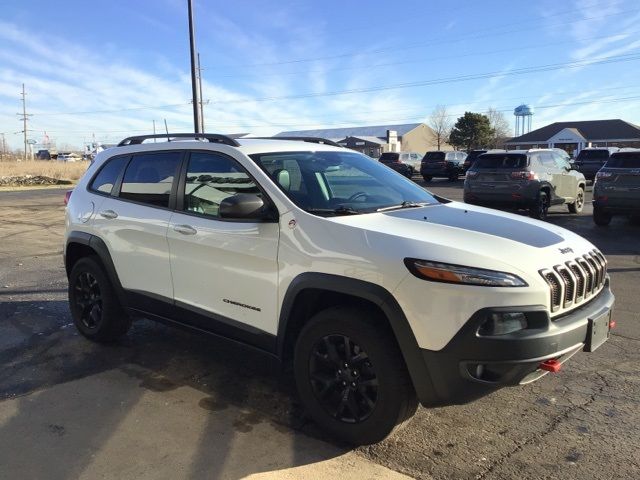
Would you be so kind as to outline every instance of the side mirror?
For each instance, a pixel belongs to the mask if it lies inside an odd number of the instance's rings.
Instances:
[[[219,206],[219,214],[220,218],[235,219],[253,219],[258,220],[267,218],[269,215],[265,208],[265,204],[262,198],[254,194],[236,194],[222,200]]]

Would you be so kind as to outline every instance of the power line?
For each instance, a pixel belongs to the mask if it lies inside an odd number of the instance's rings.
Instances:
[[[600,98],[593,100],[586,99],[578,101],[540,105],[536,105],[536,110],[585,105],[593,105],[634,101],[640,99],[640,95],[633,96],[606,98]],[[212,127],[231,128],[253,128],[276,127],[288,127],[292,125],[292,121],[288,123],[278,123],[248,124],[244,123],[232,124],[227,123],[221,124],[211,124]],[[424,114],[418,116],[408,117],[397,119],[373,120],[369,119],[367,123],[392,124],[398,122],[403,122],[425,118],[428,115]],[[328,126],[351,125],[355,123],[362,123],[362,121],[345,120],[322,124]],[[107,130],[97,132],[102,134],[109,133],[123,133],[144,132],[148,130]],[[503,113],[514,111],[512,108],[501,107],[494,110]],[[459,112],[446,115],[452,117],[461,117],[465,112]],[[86,133],[90,131],[74,131],[64,130],[65,133]],[[297,124],[298,127],[312,126],[316,126],[317,122],[312,124]],[[485,110],[477,113],[487,113]],[[49,130],[49,132],[57,132],[54,130]]]
[[[620,37],[626,37],[640,33],[640,31],[636,31],[598,36],[593,36],[563,41],[521,46],[481,52],[474,52],[457,55],[447,55],[438,57],[434,57],[374,64],[367,65],[367,69],[374,68],[385,67],[443,60],[448,60],[465,58],[524,50],[575,43],[585,40],[599,40]],[[349,67],[332,68],[324,70],[317,70],[309,69],[290,72],[274,72],[266,73],[253,70],[249,70],[245,73],[240,74],[218,75],[213,76],[212,78],[237,78],[258,76],[263,77],[267,76],[272,77],[278,77],[304,75],[316,73],[322,73],[352,70],[361,70],[363,66],[351,66]]]
[[[570,69],[598,65],[640,60],[640,50],[627,54],[596,58],[594,59],[533,66],[516,69],[448,77],[412,82],[359,88],[359,89],[338,90],[330,92],[312,92],[299,94],[238,100],[226,100],[213,101],[209,103],[219,105],[274,101],[324,97],[364,93],[429,86],[500,77],[520,75],[566,69]],[[44,113],[38,113],[37,117],[48,116],[81,115],[109,113],[117,113],[126,111],[145,110],[157,110],[168,108],[187,106],[191,103],[186,103],[154,106],[141,106],[118,109],[68,112]]]
[[[486,27],[486,28],[474,31],[477,33],[466,35],[457,35],[452,39],[448,37],[441,40],[420,42],[366,51],[350,52],[346,53],[273,62],[227,65],[222,65],[223,68],[230,68],[272,66],[305,63],[323,60],[329,60],[352,57],[360,57],[392,51],[396,51],[400,49],[404,50],[451,43],[457,43],[467,39],[485,38],[489,37],[498,36],[510,33],[521,33],[523,29],[519,28],[502,30],[496,32],[496,27]],[[599,20],[611,17],[640,12],[638,9],[632,9],[605,15],[600,15],[555,23],[548,24],[548,18],[540,16],[538,21],[529,19],[519,22],[511,22],[510,26],[521,24],[526,25],[530,31],[533,25],[542,23],[545,28],[557,26],[562,28],[569,24],[593,20]],[[562,12],[557,12],[556,15],[561,15],[575,13],[575,9]],[[476,32],[487,31],[491,33],[481,34]]]
[[[219,101],[211,101],[215,104],[231,104],[287,100],[333,96],[401,89],[453,83],[506,76],[511,76],[573,68],[585,67],[604,64],[632,61],[640,59],[640,50],[631,53],[607,57],[601,57],[596,59],[541,65],[501,71],[497,71],[449,77],[397,84],[385,85],[327,92],[314,92],[282,96],[262,97],[252,99]]]

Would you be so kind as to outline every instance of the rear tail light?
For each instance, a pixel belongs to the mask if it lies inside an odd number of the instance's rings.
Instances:
[[[511,176],[512,179],[523,180],[537,180],[538,178],[537,174],[535,172],[531,171],[517,171],[515,172],[511,172],[510,176]]]
[[[611,172],[597,172],[596,177],[596,179],[601,180],[610,180],[613,175],[613,173]]]
[[[68,190],[65,194],[64,200],[64,204],[65,206],[68,205],[70,198],[72,194],[73,190]]]

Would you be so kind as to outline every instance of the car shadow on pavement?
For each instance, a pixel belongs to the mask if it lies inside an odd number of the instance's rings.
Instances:
[[[45,478],[52,479],[109,477],[114,478],[242,478],[247,475],[322,462],[344,454],[348,449],[324,441],[322,434],[305,418],[297,402],[291,380],[283,375],[274,375],[274,368],[263,354],[211,337],[205,337],[145,320],[136,321],[128,335],[113,345],[97,345],[78,335],[70,320],[66,301],[41,301],[32,309],[26,308],[26,302],[0,302],[0,335],[17,327],[10,319],[19,314],[21,329],[0,351],[0,478]]]

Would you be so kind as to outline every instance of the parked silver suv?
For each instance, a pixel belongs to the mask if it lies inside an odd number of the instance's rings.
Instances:
[[[613,153],[607,162],[597,174],[593,189],[594,206],[593,215],[594,222],[599,226],[605,226],[609,224],[613,215],[621,214],[626,215],[640,215],[640,149],[624,149],[619,152]]]
[[[531,149],[527,151],[509,151],[485,153],[479,157],[467,173],[464,185],[464,201],[471,204],[512,209],[527,209],[531,217],[538,219],[545,219],[550,205],[567,204],[571,213],[582,212],[586,182],[584,175],[574,170],[569,161],[568,155],[560,149]]]

